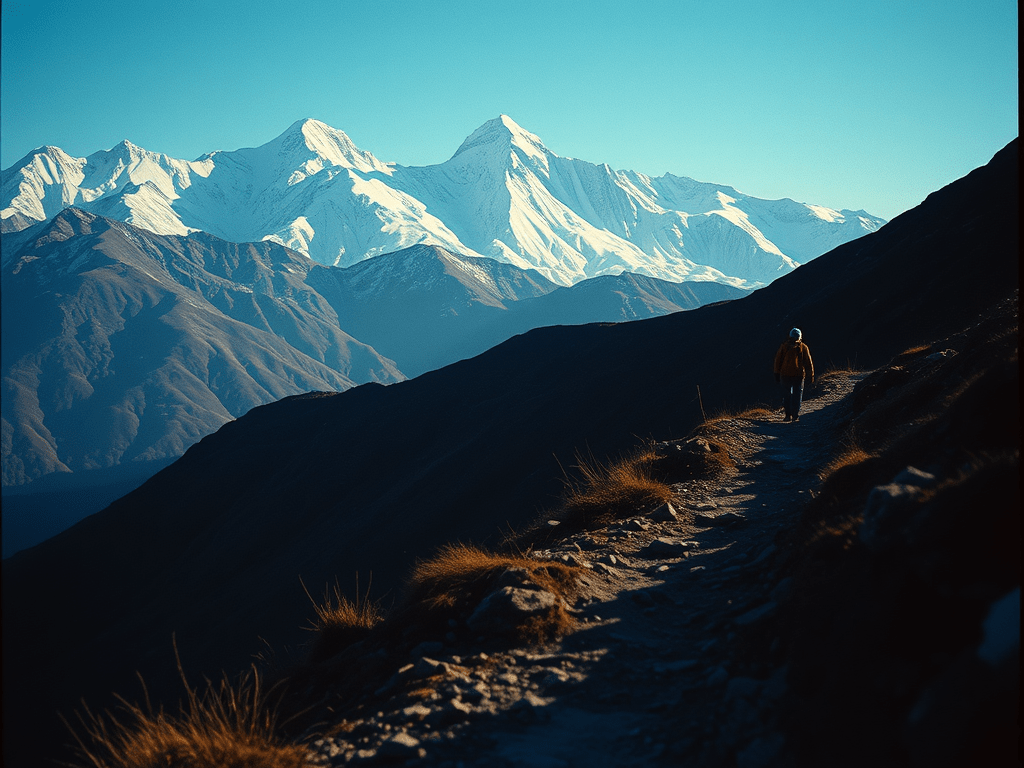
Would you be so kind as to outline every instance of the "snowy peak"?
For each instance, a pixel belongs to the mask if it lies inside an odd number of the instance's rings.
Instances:
[[[45,169],[52,169],[52,173],[56,176],[64,169],[68,169],[80,166],[84,161],[78,158],[73,158],[60,148],[52,145],[46,145],[38,148],[29,153],[19,161],[9,168],[3,171],[3,180],[5,187],[8,180],[27,168],[34,168],[38,171]]]
[[[389,174],[391,169],[371,154],[358,148],[344,132],[333,128],[318,120],[308,118],[296,122],[277,139],[264,146],[280,143],[281,152],[293,155],[306,172],[315,172],[325,166],[356,170],[364,173],[377,172]]]
[[[148,151],[126,140],[111,149],[76,159],[56,148],[43,148],[3,173],[0,228],[11,233],[73,205],[165,235],[184,235],[200,229],[232,242],[271,240],[300,251],[321,264],[343,266],[418,244],[434,244],[465,256],[484,256],[538,272],[556,284],[569,285],[590,277],[630,272],[671,281],[708,280],[744,287],[763,285],[840,244],[875,230],[885,222],[863,213],[780,200],[759,200],[725,186],[669,175],[657,178],[555,154],[505,113],[473,130],[447,162],[419,168],[383,162],[357,146],[345,133],[315,119],[298,120],[272,141],[256,147],[213,152],[191,162]]]
[[[550,153],[538,136],[525,130],[507,115],[502,115],[486,122],[470,135],[453,155],[452,160],[472,150],[484,147],[490,152],[507,156],[512,150],[517,149],[527,157],[541,161],[546,168],[546,156]]]

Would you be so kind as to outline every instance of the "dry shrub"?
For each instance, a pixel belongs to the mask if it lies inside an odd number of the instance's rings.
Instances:
[[[859,464],[872,458],[872,454],[868,453],[855,443],[851,443],[846,449],[836,456],[820,469],[818,473],[819,479],[825,481],[833,475],[839,470],[847,467]]]
[[[583,521],[586,525],[605,524],[621,517],[638,514],[645,508],[669,501],[674,496],[671,487],[653,476],[655,466],[661,457],[652,450],[643,450],[612,464],[606,465],[580,458],[577,467],[581,476],[579,481],[566,483],[564,510],[570,521],[575,520]]]
[[[923,352],[931,350],[933,345],[929,344],[924,344],[911,347],[903,351],[903,352],[896,356],[896,360],[912,357],[918,355]]]
[[[316,614],[312,628],[317,634],[310,650],[310,661],[316,661],[328,658],[347,647],[365,638],[384,618],[378,602],[369,601],[369,587],[366,594],[360,594],[357,580],[356,597],[352,600],[345,596],[336,581],[331,591],[326,589],[322,602],[317,602],[306,592],[314,606]]]
[[[838,545],[840,549],[846,550],[854,546],[858,539],[859,529],[864,517],[857,511],[833,514],[830,518],[818,522],[809,535],[807,541],[807,547],[817,547],[830,542]]]
[[[703,426],[708,427],[714,426],[722,423],[737,420],[757,421],[772,420],[777,409],[773,410],[769,405],[762,405],[751,407],[739,412],[724,410],[716,413],[703,422]]]
[[[308,753],[302,746],[286,742],[275,734],[279,725],[277,709],[271,705],[255,668],[233,685],[225,675],[217,685],[206,679],[206,690],[202,693],[188,685],[179,663],[179,670],[188,695],[176,714],[168,714],[161,709],[154,712],[144,685],[145,705],[130,704],[122,697],[119,713],[94,714],[86,708],[78,713],[79,729],[69,725],[77,743],[80,765],[92,768],[197,768],[296,768],[307,765]]]
[[[478,547],[461,544],[445,545],[434,557],[417,563],[408,583],[407,596],[402,612],[403,623],[413,621],[425,626],[445,624],[451,618],[467,618],[459,612],[473,610],[493,588],[496,577],[510,569],[523,569],[528,581],[560,598],[558,604],[547,611],[528,617],[520,627],[509,627],[510,633],[527,642],[538,642],[562,635],[571,630],[575,623],[563,604],[571,601],[577,590],[578,568],[561,563],[538,561],[522,555],[494,553]]]
[[[560,597],[569,598],[574,592],[577,569],[561,563],[543,562],[525,556],[494,553],[479,547],[461,544],[445,545],[434,557],[417,563],[408,582],[410,600],[431,610],[450,608],[465,604],[464,599],[467,594],[480,590],[485,594],[495,576],[510,568],[524,568],[529,574],[531,581]]]

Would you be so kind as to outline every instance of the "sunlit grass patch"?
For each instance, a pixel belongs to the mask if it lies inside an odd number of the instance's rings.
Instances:
[[[826,481],[841,469],[862,463],[872,458],[874,455],[866,451],[854,442],[847,446],[847,447],[819,469],[818,474],[820,480]]]
[[[417,621],[425,625],[433,624],[455,618],[466,619],[459,613],[476,607],[494,587],[497,577],[509,570],[519,570],[522,579],[558,597],[558,603],[548,610],[526,617],[520,626],[509,627],[509,633],[526,642],[539,642],[557,637],[571,630],[576,623],[566,609],[576,593],[579,569],[562,563],[536,560],[523,555],[495,553],[479,547],[453,543],[442,548],[435,556],[417,563],[407,584],[407,596],[401,611],[403,622]]]
[[[509,568],[522,568],[528,572],[531,580],[539,586],[561,597],[570,597],[574,591],[576,569],[561,563],[543,562],[521,555],[495,553],[479,547],[459,543],[444,546],[435,556],[417,563],[408,582],[410,601],[429,609],[454,607],[462,604],[466,595],[482,587],[486,590],[491,579]]]
[[[563,507],[566,518],[585,521],[589,524],[603,524],[622,517],[640,513],[644,509],[670,500],[674,496],[671,487],[654,476],[655,468],[661,457],[652,450],[643,450],[618,461],[606,464],[580,458],[577,467],[579,476],[578,480],[567,480]]]
[[[279,720],[276,708],[268,702],[268,696],[255,669],[233,683],[225,676],[216,684],[207,679],[205,690],[194,689],[187,683],[179,662],[179,671],[185,684],[186,698],[177,712],[154,711],[146,692],[144,705],[131,704],[121,697],[119,711],[94,714],[87,707],[77,713],[77,726],[69,726],[75,739],[81,766],[88,768],[196,768],[296,768],[307,765],[308,753],[302,746],[287,742],[276,735]]]
[[[378,602],[369,601],[369,587],[366,594],[360,595],[357,587],[356,598],[350,600],[342,591],[336,581],[332,589],[325,589],[323,601],[317,602],[306,592],[314,606],[316,615],[311,629],[317,633],[310,650],[310,659],[314,661],[329,657],[348,646],[363,639],[385,618]]]
[[[716,413],[709,417],[704,421],[703,426],[710,427],[737,420],[754,421],[763,421],[773,419],[778,409],[772,409],[770,406],[762,404],[739,411],[723,410]]]

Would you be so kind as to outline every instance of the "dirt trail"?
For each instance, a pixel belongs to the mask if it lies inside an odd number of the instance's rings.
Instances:
[[[775,574],[775,534],[793,523],[818,482],[817,471],[835,444],[840,403],[861,377],[837,375],[816,386],[797,424],[739,419],[715,422],[715,439],[727,445],[737,466],[715,480],[698,480],[674,485],[677,520],[662,510],[624,520],[604,530],[577,535],[536,556],[576,563],[587,569],[583,594],[575,606],[582,629],[547,647],[453,656],[439,642],[420,649],[409,673],[429,679],[416,700],[382,697],[378,712],[346,724],[345,733],[315,743],[323,765],[385,764],[455,766],[616,766],[685,765],[766,768],[791,764],[787,746],[776,726],[773,704],[785,691],[784,670],[742,668],[735,660],[737,633],[773,614],[789,586]]]

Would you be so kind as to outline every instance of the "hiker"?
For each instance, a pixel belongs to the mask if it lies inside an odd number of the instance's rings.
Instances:
[[[775,357],[774,372],[776,382],[782,384],[785,415],[784,422],[798,421],[804,385],[805,375],[810,385],[814,383],[814,370],[809,348],[802,341],[802,331],[795,327],[789,333],[790,338],[781,345]]]

